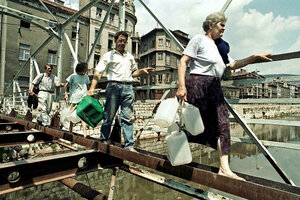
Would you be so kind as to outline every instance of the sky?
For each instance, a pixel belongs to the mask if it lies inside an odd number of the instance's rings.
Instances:
[[[279,54],[297,51],[300,51],[300,0],[233,0],[225,12],[227,18],[226,29],[223,39],[230,44],[230,56],[234,59],[241,59],[257,53],[266,53]],[[190,39],[197,34],[204,34],[202,27],[202,23],[207,15],[213,12],[220,11],[227,0],[143,0],[162,23],[170,30],[180,30],[188,34]],[[247,71],[259,71],[260,74],[296,74],[300,75],[300,58],[290,60],[271,62],[273,63],[253,64],[246,67]],[[145,8],[140,4],[139,0],[134,0],[136,8],[136,14],[138,21],[136,25],[136,31],[141,36],[159,26]],[[80,0],[64,0],[75,8]]]

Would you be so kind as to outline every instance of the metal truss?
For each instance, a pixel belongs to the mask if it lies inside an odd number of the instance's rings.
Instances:
[[[19,190],[30,186],[42,184],[47,182],[60,180],[81,174],[100,169],[99,167],[120,166],[124,160],[161,172],[183,179],[204,185],[215,189],[221,191],[249,199],[300,199],[300,188],[291,185],[268,180],[239,173],[236,173],[240,176],[246,178],[247,181],[241,181],[217,174],[218,169],[214,167],[204,165],[192,162],[190,164],[172,167],[166,156],[138,149],[137,152],[126,151],[120,144],[109,145],[91,138],[86,138],[63,130],[47,127],[40,126],[32,122],[4,115],[0,115],[0,119],[10,122],[15,122],[27,128],[34,128],[53,137],[67,140],[76,143],[92,150],[40,158],[31,160],[17,161],[13,163],[5,163],[0,165],[0,186],[2,193]],[[155,182],[166,186],[171,187],[173,183],[166,179],[156,179],[152,176],[148,176],[141,171],[124,166],[122,169],[141,176]],[[30,170],[33,168],[38,170]]]

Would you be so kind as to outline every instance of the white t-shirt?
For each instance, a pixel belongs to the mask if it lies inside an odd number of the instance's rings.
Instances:
[[[45,74],[47,73],[40,73],[40,74],[36,76],[34,80],[33,79],[32,84],[37,85],[40,81],[39,88],[41,90],[52,92],[53,92],[55,88],[55,84],[58,84],[58,79],[55,75],[51,74],[49,77]]]
[[[100,61],[96,67],[96,70],[102,74],[105,72],[107,75],[107,79],[109,80],[118,81],[131,82],[133,81],[132,72],[138,69],[137,65],[134,58],[130,53],[126,52],[122,55],[117,51],[114,50],[106,53],[105,53]],[[112,54],[112,53],[114,51],[113,55]]]
[[[71,75],[65,80],[69,83],[70,87],[70,91],[69,102],[72,103],[77,103],[81,101],[83,97],[87,95],[87,86],[90,82],[88,75],[84,74],[85,75],[80,75],[76,73],[75,73]]]
[[[214,40],[211,39],[204,35],[195,35],[189,42],[186,48],[183,53],[184,54],[192,58],[192,59],[189,66],[190,66],[190,73],[192,74],[196,74],[212,76],[221,78],[225,70],[226,66],[223,61],[221,56],[215,43]],[[230,57],[229,56],[230,63],[234,61]]]

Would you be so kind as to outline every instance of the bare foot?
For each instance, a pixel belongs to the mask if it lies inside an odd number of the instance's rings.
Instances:
[[[240,177],[234,173],[233,172],[229,173],[223,173],[223,172],[219,170],[218,174],[221,175],[226,176],[230,178],[237,179],[237,180],[246,181],[244,178]]]

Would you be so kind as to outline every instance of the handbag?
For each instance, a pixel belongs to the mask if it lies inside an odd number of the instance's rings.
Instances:
[[[39,84],[34,85],[33,92],[36,94],[40,93],[39,92],[39,85],[41,82],[44,76],[44,72],[41,78],[38,83]]]

